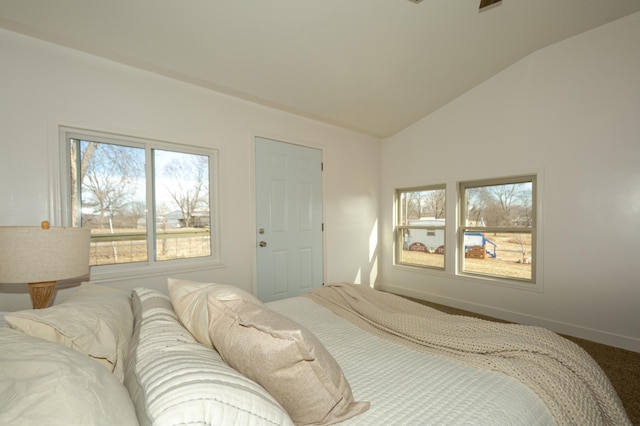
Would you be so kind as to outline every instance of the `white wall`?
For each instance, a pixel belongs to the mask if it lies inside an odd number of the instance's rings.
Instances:
[[[49,170],[55,163],[59,124],[216,148],[221,151],[222,254],[225,267],[180,274],[187,278],[232,283],[251,291],[254,284],[255,226],[253,192],[253,136],[262,136],[324,149],[325,239],[325,282],[352,281],[368,284],[509,319],[547,326],[556,330],[640,351],[640,265],[637,242],[640,236],[640,45],[639,13],[537,52],[382,144],[375,139],[237,99],[0,29],[0,225],[37,225],[44,219],[56,220],[55,184]],[[512,174],[531,170],[543,172],[543,293],[482,284],[444,274],[418,273],[392,266],[393,188]],[[26,286],[0,284],[0,311],[30,308]],[[163,289],[165,276],[153,276],[143,279],[118,281],[108,284],[126,289],[141,285]],[[73,289],[59,291],[56,304]]]
[[[635,14],[534,53],[383,143],[382,152],[381,267],[380,287],[512,320],[547,326],[558,331],[640,351],[640,14]],[[447,274],[418,273],[392,265],[393,188],[446,182],[451,185],[460,180],[505,176],[532,171],[540,172],[544,182],[541,191],[543,239],[543,292],[536,292],[485,284]]]
[[[325,225],[325,282],[360,280],[368,285],[371,274],[369,238],[377,220],[379,185],[379,140],[162,77],[0,29],[0,226],[37,224],[46,219],[59,226],[59,213],[55,199],[57,182],[51,178],[50,168],[55,168],[58,142],[58,126],[66,125],[220,149],[221,170],[221,240],[223,268],[179,274],[184,278],[231,283],[252,291],[255,278],[255,222],[253,137],[261,136],[322,149],[326,172],[323,181]],[[0,285],[0,311],[23,309],[31,306],[26,285]],[[123,289],[144,285],[166,290],[166,276],[159,275],[140,279],[121,280],[106,283]],[[64,299],[72,289],[58,291],[55,304]]]

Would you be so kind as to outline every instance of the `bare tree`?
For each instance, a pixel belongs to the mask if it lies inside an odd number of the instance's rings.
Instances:
[[[80,153],[82,196],[82,205],[93,208],[99,216],[99,224],[101,228],[105,227],[105,217],[113,218],[123,213],[134,200],[136,189],[134,181],[137,177],[144,175],[144,150],[111,144],[85,141],[78,141],[74,155],[78,155],[77,150],[80,146]]]
[[[426,206],[428,206],[428,210],[427,214],[432,216],[436,219],[444,218],[446,213],[445,198],[445,190],[430,190],[425,192],[425,196]]]
[[[409,224],[409,220],[418,220],[421,216],[421,207],[420,192],[405,192],[401,195],[403,195],[404,215],[403,219],[407,222],[404,224]]]
[[[475,226],[479,226],[488,215],[490,213],[491,197],[485,187],[480,187],[476,188],[468,188],[466,196],[467,200],[467,219],[475,221]]]
[[[530,183],[516,183],[518,184],[499,185],[490,187],[490,193],[493,199],[493,205],[496,212],[499,215],[501,224],[506,226],[527,227],[531,227],[531,215],[532,195]],[[526,248],[530,246],[530,242],[525,241],[525,234],[519,233],[513,233],[513,238],[520,246],[522,263],[531,263],[527,255]]]
[[[530,263],[526,255],[526,247],[529,247],[530,245],[525,246],[525,240],[523,234],[517,233],[519,234],[515,234],[515,240],[520,244],[520,248],[522,257],[521,263]]]
[[[499,185],[490,187],[490,191],[494,198],[495,202],[496,202],[500,212],[502,225],[511,225],[513,221],[513,207],[520,199],[521,184],[510,184],[508,185]]]
[[[98,146],[93,142],[86,142],[82,148],[81,141],[72,138],[69,142],[70,150],[71,201],[72,221],[72,226],[77,227],[81,226],[80,220],[78,196],[80,192],[78,184],[82,185],[87,171],[89,162]]]
[[[204,156],[189,154],[182,154],[172,153],[171,160],[165,166],[163,171],[164,176],[168,178],[165,182],[165,188],[173,201],[181,211],[184,222],[184,226],[189,227],[193,226],[193,213],[200,209],[204,209],[208,210],[209,188],[209,170],[208,157]]]
[[[403,202],[405,224],[408,224],[410,220],[419,220],[420,218],[430,216],[439,219],[445,217],[445,189],[434,189],[431,190],[403,192],[401,202]]]

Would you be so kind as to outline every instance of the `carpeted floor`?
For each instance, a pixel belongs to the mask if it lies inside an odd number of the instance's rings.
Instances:
[[[640,426],[640,353],[617,348],[569,336],[562,335],[580,346],[593,357],[607,375],[620,397],[629,417],[634,425]],[[409,299],[432,307],[450,314],[472,316],[488,320],[505,322],[497,319],[434,303],[413,298],[407,297]]]

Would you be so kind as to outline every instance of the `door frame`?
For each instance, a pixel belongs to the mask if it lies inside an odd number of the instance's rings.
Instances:
[[[323,225],[322,240],[322,268],[323,282],[325,282],[327,276],[326,233],[327,228],[326,217],[326,182],[324,168],[327,148],[323,145],[289,138],[280,134],[275,135],[269,132],[250,132],[248,148],[250,163],[250,187],[251,201],[250,205],[252,209],[250,228],[251,259],[252,269],[252,294],[257,297],[258,291],[258,279],[257,274],[258,270],[257,253],[258,246],[257,229],[257,202],[256,173],[256,138],[270,139],[279,142],[286,143],[319,150],[321,153],[321,160],[323,164],[323,173],[321,174],[322,190],[322,221]]]

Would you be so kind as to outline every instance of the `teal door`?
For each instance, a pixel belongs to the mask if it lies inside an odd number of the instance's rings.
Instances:
[[[303,294],[323,284],[322,155],[322,150],[256,137],[256,185],[257,227],[256,231],[257,251],[257,278],[258,298],[264,302],[286,298]]]

